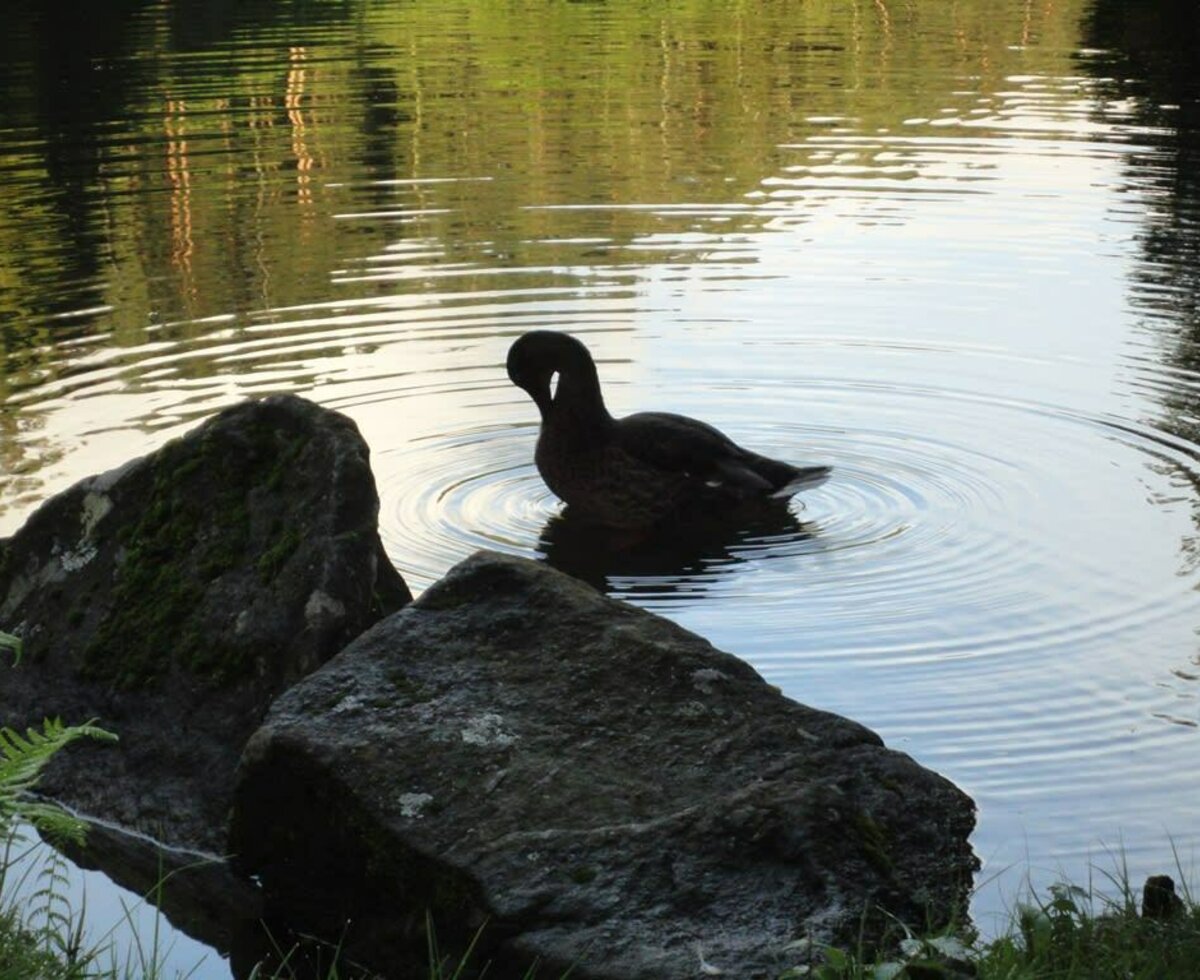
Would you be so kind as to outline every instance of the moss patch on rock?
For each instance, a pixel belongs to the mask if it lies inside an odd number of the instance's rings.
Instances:
[[[110,599],[79,660],[81,677],[127,690],[155,684],[176,668],[216,686],[252,676],[259,669],[258,656],[238,635],[237,610],[225,610],[214,592],[249,595],[270,585],[304,541],[304,498],[289,495],[289,476],[297,467],[310,435],[260,419],[228,433],[209,429],[198,436],[168,445],[150,461],[139,513],[121,528]],[[81,623],[85,614],[76,607],[73,616]]]
[[[222,683],[237,667],[219,639],[206,640],[203,628],[195,622],[207,585],[242,563],[251,537],[246,495],[255,482],[255,467],[229,454],[218,452],[211,438],[203,438],[194,452],[166,451],[155,462],[149,493],[140,519],[121,530],[122,556],[117,567],[111,606],[83,653],[81,672],[87,678],[107,681],[124,688],[144,685],[162,676],[173,662]],[[212,495],[198,493],[198,485],[212,490]],[[203,480],[195,480],[202,469]]]

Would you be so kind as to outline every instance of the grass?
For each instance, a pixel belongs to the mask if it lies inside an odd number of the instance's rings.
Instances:
[[[1093,978],[1097,980],[1178,980],[1200,977],[1200,910],[1187,888],[1178,905],[1159,918],[1139,914],[1139,903],[1125,875],[1111,879],[1116,891],[1113,895],[1064,883],[1051,886],[1046,895],[1018,907],[1016,929],[987,946],[980,960],[980,978]]]
[[[970,935],[956,934],[953,930],[929,936],[917,936],[899,924],[887,957],[869,957],[838,949],[812,949],[808,961],[780,975],[782,980],[966,980],[1200,980],[1200,908],[1185,882],[1183,895],[1175,897],[1171,878],[1155,877],[1157,895],[1137,896],[1122,865],[1116,873],[1101,872],[1107,887],[1056,882],[1040,894],[1032,892],[1011,911],[1007,932],[985,943]],[[1163,881],[1173,890],[1164,890]]]

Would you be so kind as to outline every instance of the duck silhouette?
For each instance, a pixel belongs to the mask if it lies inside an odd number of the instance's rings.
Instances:
[[[532,396],[542,418],[534,460],[545,483],[579,518],[611,528],[642,531],[667,521],[680,520],[755,501],[785,501],[796,492],[822,483],[832,470],[827,466],[799,467],[746,450],[709,424],[673,413],[643,412],[615,420],[605,407],[595,364],[587,347],[573,336],[554,331],[531,331],[514,341],[506,358],[509,380]],[[552,393],[551,380],[556,373],[559,381]]]

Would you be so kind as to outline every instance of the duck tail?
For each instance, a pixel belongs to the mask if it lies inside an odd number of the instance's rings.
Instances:
[[[780,460],[743,450],[742,463],[766,482],[765,494],[773,499],[787,499],[799,491],[816,486],[825,481],[831,472],[831,466],[815,466],[799,467]]]
[[[812,488],[821,484],[828,478],[832,471],[832,466],[811,466],[798,468],[784,484],[770,494],[773,499],[787,499],[799,491]]]

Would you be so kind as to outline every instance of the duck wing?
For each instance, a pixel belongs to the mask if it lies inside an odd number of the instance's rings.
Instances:
[[[684,474],[709,487],[723,487],[740,495],[772,492],[796,470],[792,466],[747,452],[714,427],[695,419],[671,413],[645,412],[628,416],[615,422],[615,440],[621,448],[643,463],[667,471]],[[777,474],[759,472],[761,462],[781,468],[780,481],[772,479]]]

